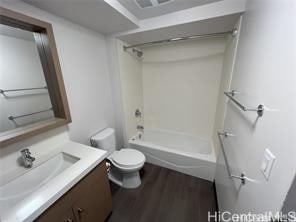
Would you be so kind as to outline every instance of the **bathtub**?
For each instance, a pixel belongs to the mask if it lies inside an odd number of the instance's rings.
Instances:
[[[186,134],[163,130],[145,129],[143,133],[139,133],[129,140],[129,147],[136,149],[144,153],[146,157],[147,162],[164,167],[197,177],[211,181],[213,181],[216,167],[216,157],[211,142],[203,139]]]

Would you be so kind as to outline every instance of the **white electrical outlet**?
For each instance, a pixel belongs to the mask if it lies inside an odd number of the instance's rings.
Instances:
[[[276,158],[275,157],[271,152],[269,149],[265,149],[265,150],[261,166],[261,171],[265,177],[267,181],[269,179],[274,162]]]

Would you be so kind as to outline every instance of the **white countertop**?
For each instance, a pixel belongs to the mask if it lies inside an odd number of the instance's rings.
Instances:
[[[69,141],[58,147],[44,157],[42,161],[35,162],[34,167],[38,167],[43,162],[62,152],[78,158],[79,160],[59,174],[25,198],[4,212],[0,212],[0,221],[3,222],[20,222],[18,221],[30,222],[37,218],[40,215],[50,206],[85,176],[101,162],[107,157],[107,152],[99,149],[94,148],[74,142]]]

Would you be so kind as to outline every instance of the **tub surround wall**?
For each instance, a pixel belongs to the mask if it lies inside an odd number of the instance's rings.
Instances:
[[[175,170],[190,175],[213,181],[215,172],[215,153],[212,147],[211,138],[214,122],[215,113],[225,48],[226,38],[212,38],[175,44],[144,48],[143,59],[139,59],[133,54],[124,51],[122,47],[124,42],[118,41],[118,52],[120,67],[120,76],[125,122],[126,136],[128,140],[136,135],[136,125],[140,123],[134,116],[135,109],[140,107],[144,121],[144,134],[142,139],[129,140],[128,146],[139,150],[144,153],[148,162]],[[148,131],[153,134],[155,140],[149,138]],[[204,151],[202,143],[206,143],[208,147]],[[178,143],[183,145],[179,147],[173,147]]]
[[[107,46],[108,60],[108,64],[110,76],[111,88],[111,92],[113,100],[114,114],[114,126],[116,138],[116,146],[117,148],[124,147],[124,144],[127,144],[126,135],[124,112],[123,103],[123,98],[121,94],[121,89],[122,87],[120,79],[119,55],[117,39],[112,35],[110,35],[106,37]]]
[[[118,51],[119,64],[120,70],[121,92],[123,103],[123,108],[125,123],[125,133],[127,138],[130,138],[137,132],[136,127],[139,124],[143,124],[143,98],[142,75],[142,60],[132,53],[123,50],[123,45],[127,44],[121,41],[118,41],[117,49]],[[142,118],[135,118],[135,110],[139,108],[142,113]]]
[[[125,43],[118,40],[117,46],[120,70],[120,77],[126,136],[126,141],[136,134],[136,125],[144,123],[145,128],[150,129],[161,129],[179,132],[199,137],[206,140],[211,140],[218,96],[226,38],[222,37],[220,38],[210,38],[166,45],[161,45],[149,47],[141,49],[144,53],[143,58],[139,58],[134,54],[124,51],[122,47]],[[140,108],[142,112],[142,119],[136,119],[134,115],[136,108]]]
[[[225,44],[226,39],[224,38],[211,38],[157,46],[144,48],[143,71],[143,86],[144,116],[145,128],[162,129],[184,133],[210,140],[213,128],[220,81]]]

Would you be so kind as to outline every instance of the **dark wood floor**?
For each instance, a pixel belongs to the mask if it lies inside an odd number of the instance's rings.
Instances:
[[[142,183],[140,187],[136,189],[128,189],[120,188],[112,182],[111,187],[113,198],[113,211],[108,220],[108,222],[208,222],[208,211],[215,212],[217,207],[216,204],[213,183],[208,181],[190,176],[157,166],[146,163],[141,173],[142,175]]]

